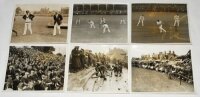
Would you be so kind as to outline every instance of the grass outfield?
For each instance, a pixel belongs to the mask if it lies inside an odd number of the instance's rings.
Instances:
[[[178,80],[171,80],[169,79],[167,74],[155,71],[156,70],[150,70],[141,68],[133,67],[132,68],[132,91],[135,92],[194,92],[194,86],[191,84],[186,83],[182,81],[180,86],[180,81]]]
[[[71,42],[76,43],[126,43],[127,41],[127,24],[123,25],[120,25],[120,19],[123,18],[127,19],[127,16],[125,15],[74,15],[73,18],[72,29],[71,38]],[[100,17],[104,17],[106,20],[107,24],[108,24],[111,31],[111,33],[106,33],[102,34],[103,30],[101,26],[100,24],[99,26],[100,21]],[[94,21],[96,28],[94,29],[90,29],[89,26],[88,21],[89,19]],[[80,18],[81,22],[81,24],[80,25],[76,25],[75,22],[77,18]]]
[[[132,15],[132,34],[131,36],[132,42],[137,43],[188,43],[190,42],[189,35],[188,22],[186,13],[178,13],[181,20],[180,21],[180,26],[176,29],[178,30],[176,33],[175,28],[173,25],[174,23],[174,15],[177,13],[169,12],[133,12]],[[158,19],[162,21],[163,25],[163,27],[167,32],[164,36],[163,40],[162,38],[162,35],[164,34],[160,34],[158,27],[156,24],[156,22]],[[140,26],[136,26],[138,22],[139,17],[142,13],[143,14],[145,18],[144,22],[144,26],[142,27],[140,23]],[[169,38],[173,36],[175,37],[173,38]]]

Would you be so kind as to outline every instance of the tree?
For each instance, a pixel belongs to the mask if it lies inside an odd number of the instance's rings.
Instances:
[[[51,53],[52,55],[53,51],[55,51],[55,48],[52,46],[46,46],[42,47],[36,46],[31,46],[32,48],[40,51],[46,53]]]
[[[55,55],[62,56],[62,54],[60,53],[58,53]]]
[[[20,14],[22,11],[23,10],[19,7],[17,7],[16,10],[16,14]]]

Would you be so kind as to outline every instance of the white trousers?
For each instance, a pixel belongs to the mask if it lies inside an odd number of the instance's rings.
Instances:
[[[143,21],[145,21],[140,19],[139,19],[138,23],[137,24],[138,27],[141,21],[142,25],[143,27],[144,25]]]
[[[24,30],[23,36],[24,35],[26,35],[27,29],[31,32],[29,33],[32,34],[32,32],[31,23],[25,23]]]
[[[126,21],[122,19],[120,22],[120,24],[126,24]]]
[[[96,28],[94,24],[90,24],[90,28]]]
[[[179,24],[180,20],[175,20],[174,22],[174,26],[176,26],[176,24],[179,28]]]
[[[61,32],[60,25],[57,24],[57,22],[54,26],[54,30],[53,35],[56,35],[56,30],[58,30],[58,33],[61,34]]]
[[[164,30],[161,24],[159,27],[160,33],[165,32],[166,32],[165,28]]]
[[[80,24],[80,19],[76,19],[76,24]]]
[[[103,27],[103,33],[107,32],[106,31],[106,30],[110,33],[111,32],[109,28],[105,27],[104,29]]]

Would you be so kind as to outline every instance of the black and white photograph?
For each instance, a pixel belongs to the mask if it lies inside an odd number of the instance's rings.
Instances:
[[[127,5],[123,4],[75,4],[73,10],[72,30],[71,33],[71,42],[74,43],[127,43]]]
[[[67,35],[68,31],[67,32],[68,26],[68,21],[69,5],[59,4],[53,4],[55,5],[47,4],[26,4],[22,5],[18,5],[16,6],[15,15],[13,21],[13,27],[11,37],[11,43],[66,43],[67,39]]]
[[[131,51],[132,57],[131,61],[132,67],[132,92],[173,92],[190,93],[194,92],[194,88],[193,73],[191,55],[191,50],[189,46],[183,45],[162,45],[164,46],[156,45],[152,45],[150,46],[132,46],[132,53]]]
[[[76,46],[72,46],[71,51],[69,63],[69,69],[68,80],[67,89],[68,91],[85,92],[91,92],[95,93],[96,92],[100,93],[104,92],[109,93],[127,93],[129,92],[128,73],[128,58],[126,46],[122,45],[83,45],[79,46],[75,45]]]
[[[9,91],[44,91],[59,90],[63,90],[64,83],[64,79],[65,65],[66,50],[64,45],[60,45],[56,46],[10,46],[9,55],[5,79],[4,90]]]
[[[137,4],[132,4],[132,32],[131,39],[132,43],[190,43],[189,25],[188,20],[188,15],[187,4],[177,4],[171,3],[165,4],[155,3],[141,3]]]

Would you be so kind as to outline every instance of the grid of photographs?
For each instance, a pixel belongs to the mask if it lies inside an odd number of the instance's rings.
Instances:
[[[190,44],[191,40],[189,31],[188,14],[187,4],[142,3],[130,4],[132,13],[128,13],[128,4],[106,4],[88,3],[86,4],[74,4],[73,8],[69,8],[69,5],[65,4],[31,4],[17,5],[15,12],[11,37],[11,42],[5,78],[4,90],[28,91],[33,90],[53,90],[75,92],[104,93],[121,93],[144,92],[179,92],[190,93],[195,91],[194,87],[192,63],[192,59]],[[131,20],[127,20],[130,15]],[[131,30],[127,29],[129,25]],[[69,27],[71,30],[67,31]]]

